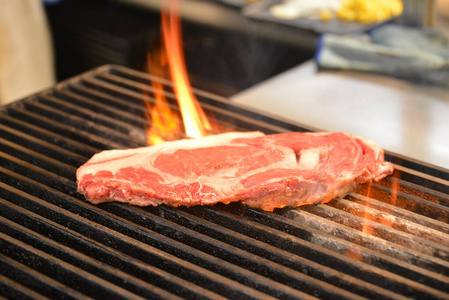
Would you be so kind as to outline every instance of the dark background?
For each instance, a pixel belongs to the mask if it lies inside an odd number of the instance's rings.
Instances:
[[[312,33],[299,31],[288,27],[251,20],[241,15],[239,8],[227,6],[213,1],[198,1],[183,0],[212,8],[228,18],[210,24],[199,21],[202,11],[198,9],[187,19],[183,18],[182,26],[185,54],[188,72],[193,86],[211,92],[227,97],[234,94],[301,63],[313,56],[317,37]],[[57,73],[57,80],[60,81],[105,64],[118,64],[147,72],[146,53],[160,50],[160,10],[129,5],[126,1],[108,0],[65,0],[52,5],[47,5],[46,10],[54,42]],[[239,23],[231,26],[227,22]]]

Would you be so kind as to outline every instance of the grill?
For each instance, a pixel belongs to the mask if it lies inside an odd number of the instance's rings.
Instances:
[[[395,164],[395,173],[381,182],[363,186],[343,199],[338,198],[329,203],[267,213],[237,204],[190,208],[152,207],[135,207],[118,203],[107,203],[96,206],[86,202],[76,191],[75,173],[77,168],[95,153],[107,149],[143,146],[145,142],[145,128],[150,125],[145,116],[145,101],[153,101],[151,94],[159,91],[174,100],[171,82],[119,66],[104,66],[63,82],[51,89],[0,108],[0,295],[9,298],[132,298],[251,299],[258,298],[313,299],[317,298],[338,299],[449,299],[449,174],[447,170],[388,153],[385,158]],[[224,128],[241,131],[260,130],[266,133],[310,130],[304,126],[289,123],[247,110],[217,96],[201,91],[195,91],[207,115],[213,115],[217,123]],[[152,89],[150,84],[153,80],[162,83],[166,91]]]

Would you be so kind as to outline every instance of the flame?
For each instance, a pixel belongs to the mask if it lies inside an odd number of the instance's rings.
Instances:
[[[398,198],[399,184],[399,180],[401,177],[401,171],[397,170],[397,175],[392,178],[391,193],[390,200],[390,204],[394,206],[396,206],[397,198]]]
[[[398,197],[398,192],[400,187],[399,182],[399,178],[401,177],[401,173],[402,172],[398,171],[396,177],[395,175],[392,179],[391,188],[390,203],[392,206],[396,206],[397,201]],[[393,228],[394,224],[392,219],[385,219],[382,223],[382,224],[387,226]]]
[[[389,227],[393,227],[393,221],[389,218],[384,218],[378,219],[372,216],[368,211],[371,206],[369,201],[371,193],[371,181],[368,185],[366,195],[367,201],[366,205],[366,210],[364,211],[362,216],[365,220],[365,221],[362,227],[362,232],[372,235],[375,235],[374,228],[368,224],[367,220],[374,221]],[[402,176],[399,170],[396,175],[392,178],[390,190],[391,190],[389,202],[392,206],[396,206],[398,196],[399,186],[399,178]]]
[[[184,55],[182,46],[181,29],[180,21],[178,15],[179,0],[166,1],[167,6],[162,9],[161,23],[165,54],[160,56],[162,66],[168,65],[176,96],[181,113],[186,135],[193,138],[199,138],[206,135],[208,131],[211,131],[211,126],[207,118],[192,91],[187,73]],[[156,144],[168,140],[175,139],[177,134],[181,131],[176,114],[172,112],[163,94],[155,92],[156,104],[151,108],[151,116],[152,126],[149,130],[147,140],[149,144]],[[152,82],[153,88],[157,91],[163,91],[162,84]],[[149,64],[149,70],[154,74],[151,68],[155,67]]]
[[[170,107],[163,92],[163,84],[152,80],[151,84],[153,88],[153,94],[155,101],[153,108],[148,100],[144,102],[147,109],[149,112],[146,117],[152,121],[152,126],[147,132],[147,144],[152,145],[162,143],[167,140],[174,140],[177,138],[177,134],[181,131],[180,116],[175,113]],[[153,66],[150,54],[147,54],[147,58],[148,68],[154,76],[163,76],[163,69],[156,64]],[[165,66],[165,60],[163,55],[159,55],[160,62],[160,66]]]
[[[362,232],[367,234],[374,235],[374,228],[367,223],[369,222],[364,221],[362,229]],[[370,217],[367,211],[368,208],[370,208],[370,202],[366,202],[368,203],[366,204],[367,210],[366,208],[364,212],[363,215],[364,220],[370,220]],[[369,201],[371,192],[371,182],[369,182],[366,196],[368,200]]]
[[[370,181],[367,185],[365,197],[366,201],[364,211],[359,213],[355,212],[355,213],[363,218],[363,222],[361,230],[363,233],[374,236],[380,236],[376,232],[375,228],[371,225],[375,222],[389,227],[393,228],[394,225],[392,219],[385,217],[381,217],[374,215],[370,212],[370,208],[374,208],[371,202],[370,202],[372,194],[372,184]],[[389,203],[395,207],[397,200],[399,188],[399,181],[400,173],[398,173],[398,178],[394,177],[392,178],[391,191]],[[360,261],[364,261],[363,253],[363,249],[355,247],[345,251],[344,254],[353,259]],[[363,243],[359,245],[364,246]]]

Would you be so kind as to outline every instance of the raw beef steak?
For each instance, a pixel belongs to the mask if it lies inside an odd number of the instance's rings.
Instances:
[[[336,197],[343,197],[359,183],[379,180],[392,173],[393,168],[390,163],[384,161],[382,149],[373,142],[344,133],[288,133],[268,135],[258,132],[228,133],[205,137],[200,139],[181,140],[138,149],[104,151],[95,155],[77,171],[78,191],[84,194],[87,200],[95,204],[108,201],[118,201],[143,206],[165,204],[175,206],[211,205],[219,202],[226,203],[240,201],[247,205],[268,211],[288,206],[294,207],[307,204],[324,203]]]

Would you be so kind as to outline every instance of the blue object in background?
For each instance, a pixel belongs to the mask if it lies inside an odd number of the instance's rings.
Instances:
[[[443,32],[435,28],[411,28],[393,24],[383,26],[367,34],[341,36],[337,35],[327,34],[321,37],[315,57],[316,64],[323,69],[337,69],[352,70],[381,73],[414,81],[414,82],[432,84],[449,87],[449,40]]]

